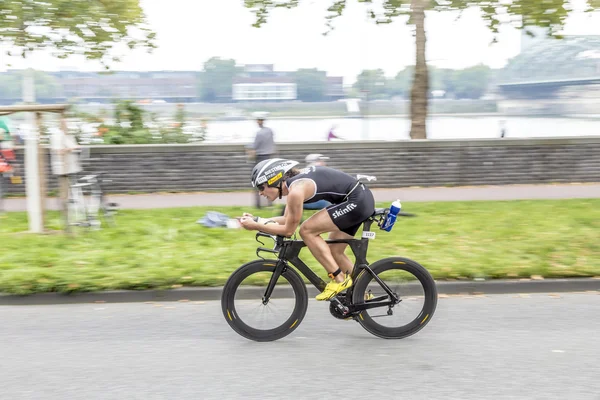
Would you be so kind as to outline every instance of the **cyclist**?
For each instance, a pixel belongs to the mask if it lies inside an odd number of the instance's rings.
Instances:
[[[251,214],[245,213],[239,222],[246,230],[259,230],[273,235],[292,236],[300,223],[304,203],[310,203],[325,199],[332,204],[319,211],[302,223],[299,233],[313,255],[325,269],[332,280],[316,298],[318,300],[329,300],[339,293],[352,286],[351,272],[353,264],[344,252],[348,244],[341,243],[328,245],[320,235],[329,232],[329,240],[352,239],[364,221],[374,213],[374,200],[372,192],[355,178],[343,172],[324,166],[313,166],[302,169],[293,168],[299,163],[292,160],[273,158],[258,163],[252,171],[251,182],[261,195],[272,201],[287,195],[287,206],[284,216],[272,218],[266,224],[260,223]]]

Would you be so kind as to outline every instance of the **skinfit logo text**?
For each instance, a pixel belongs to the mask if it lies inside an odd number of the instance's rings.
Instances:
[[[354,203],[350,203],[345,206],[345,207],[335,211],[332,216],[335,219],[339,217],[348,213],[356,208],[358,206]]]

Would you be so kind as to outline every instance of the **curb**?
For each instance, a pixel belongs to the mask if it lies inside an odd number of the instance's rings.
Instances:
[[[129,290],[96,292],[72,294],[46,293],[27,295],[12,295],[0,294],[0,305],[49,305],[95,303],[161,302],[186,301],[212,301],[221,299],[222,287],[208,288],[182,288],[167,290],[155,290],[133,291]],[[600,279],[594,278],[572,278],[565,279],[531,280],[527,279],[519,280],[463,281],[436,281],[438,293],[446,295],[538,293],[565,292],[600,291]],[[245,287],[239,294],[244,298],[260,298],[263,289],[258,287]],[[290,296],[291,290],[284,288],[276,290],[278,295]],[[307,286],[309,296],[314,297],[318,292],[313,286]]]

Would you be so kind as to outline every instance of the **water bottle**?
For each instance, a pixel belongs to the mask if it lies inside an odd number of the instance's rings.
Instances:
[[[381,228],[383,230],[390,232],[396,220],[398,212],[401,210],[401,204],[399,200],[395,200],[392,204],[387,215],[385,220]]]

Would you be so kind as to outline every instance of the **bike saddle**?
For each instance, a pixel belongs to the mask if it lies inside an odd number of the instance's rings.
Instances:
[[[388,209],[389,208],[376,208],[374,212],[371,216],[372,217],[374,217],[380,215],[384,215]]]
[[[76,188],[78,188],[90,186],[93,184],[91,183],[74,183],[76,184],[72,184],[71,187]]]

